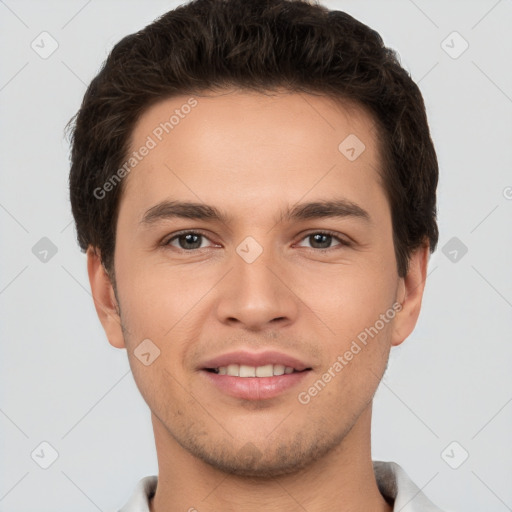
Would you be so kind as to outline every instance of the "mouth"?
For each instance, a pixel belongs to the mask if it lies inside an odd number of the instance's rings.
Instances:
[[[242,351],[223,355],[206,362],[199,368],[207,383],[212,384],[215,389],[225,395],[246,400],[267,400],[281,395],[295,387],[314,369],[300,360],[282,353],[274,352],[254,353]]]
[[[260,366],[252,366],[240,364],[228,364],[230,365],[213,368],[206,368],[203,370],[220,375],[226,375],[234,377],[248,378],[252,377],[261,378],[271,377],[284,375],[288,375],[294,373],[299,373],[311,370],[311,368],[306,368],[302,370],[298,370],[292,367],[279,364],[268,364]]]

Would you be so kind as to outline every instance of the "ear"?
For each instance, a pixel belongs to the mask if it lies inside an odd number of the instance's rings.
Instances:
[[[109,343],[116,348],[125,348],[124,338],[122,330],[118,303],[114,291],[110,278],[102,264],[99,249],[89,246],[87,253],[87,267],[92,294],[97,314],[107,336]]]
[[[417,322],[419,316],[425,284],[427,270],[429,251],[429,245],[426,244],[413,252],[410,257],[409,268],[406,276],[399,279],[399,283],[397,295],[397,300],[402,304],[402,308],[395,317],[391,344],[394,346],[400,345],[412,332]]]

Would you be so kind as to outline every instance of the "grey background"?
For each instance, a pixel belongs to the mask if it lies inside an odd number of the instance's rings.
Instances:
[[[126,502],[139,478],[158,472],[149,412],[132,379],[125,350],[110,347],[95,313],[89,289],[85,257],[77,247],[67,193],[68,145],[62,130],[79,105],[86,88],[114,43],[178,4],[170,1],[46,1],[0,0],[0,33],[3,63],[0,70],[1,144],[0,222],[1,244],[0,282],[1,334],[0,375],[0,512],[112,511]],[[512,283],[510,265],[512,258],[512,139],[511,0],[451,1],[344,1],[326,0],[324,6],[344,10],[380,32],[386,44],[398,50],[403,64],[422,89],[439,158],[441,177],[438,191],[440,236],[439,248],[431,259],[422,312],[416,330],[401,347],[394,349],[388,371],[375,397],[373,435],[373,458],[398,462],[433,501],[447,511],[512,511],[512,445],[510,437],[512,421]],[[44,60],[30,45],[45,30],[59,43],[56,51]],[[48,442],[59,455],[46,470],[39,465],[51,462],[51,448],[40,443]],[[464,42],[450,33],[457,31],[470,47],[456,59]]]

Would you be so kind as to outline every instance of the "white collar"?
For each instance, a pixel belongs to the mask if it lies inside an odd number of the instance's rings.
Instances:
[[[378,486],[380,491],[383,496],[394,502],[393,512],[443,512],[438,507],[434,505],[414,483],[409,477],[402,467],[393,462],[372,461]]]
[[[441,509],[437,508],[410,479],[403,469],[397,464],[393,462],[374,461],[373,464],[377,482],[381,494],[393,502],[394,499],[394,506],[393,510],[396,512],[442,512]],[[156,475],[143,477],[138,483],[131,497],[127,503],[119,512],[149,512],[149,500],[154,494],[156,489],[158,478]]]

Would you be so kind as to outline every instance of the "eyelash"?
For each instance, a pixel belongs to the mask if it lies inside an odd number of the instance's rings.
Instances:
[[[321,230],[319,231],[312,231],[303,236],[299,241],[302,241],[310,236],[318,234],[331,236],[334,239],[339,242],[339,245],[327,248],[321,248],[305,247],[316,252],[327,252],[342,247],[350,247],[352,244],[348,241],[339,237],[335,232],[327,230]],[[171,246],[170,243],[181,236],[192,234],[200,235],[209,240],[209,237],[205,233],[200,230],[185,230],[173,234],[172,237],[164,240],[161,245],[165,247],[171,247],[180,251],[189,253],[207,248],[185,249],[177,247]]]

